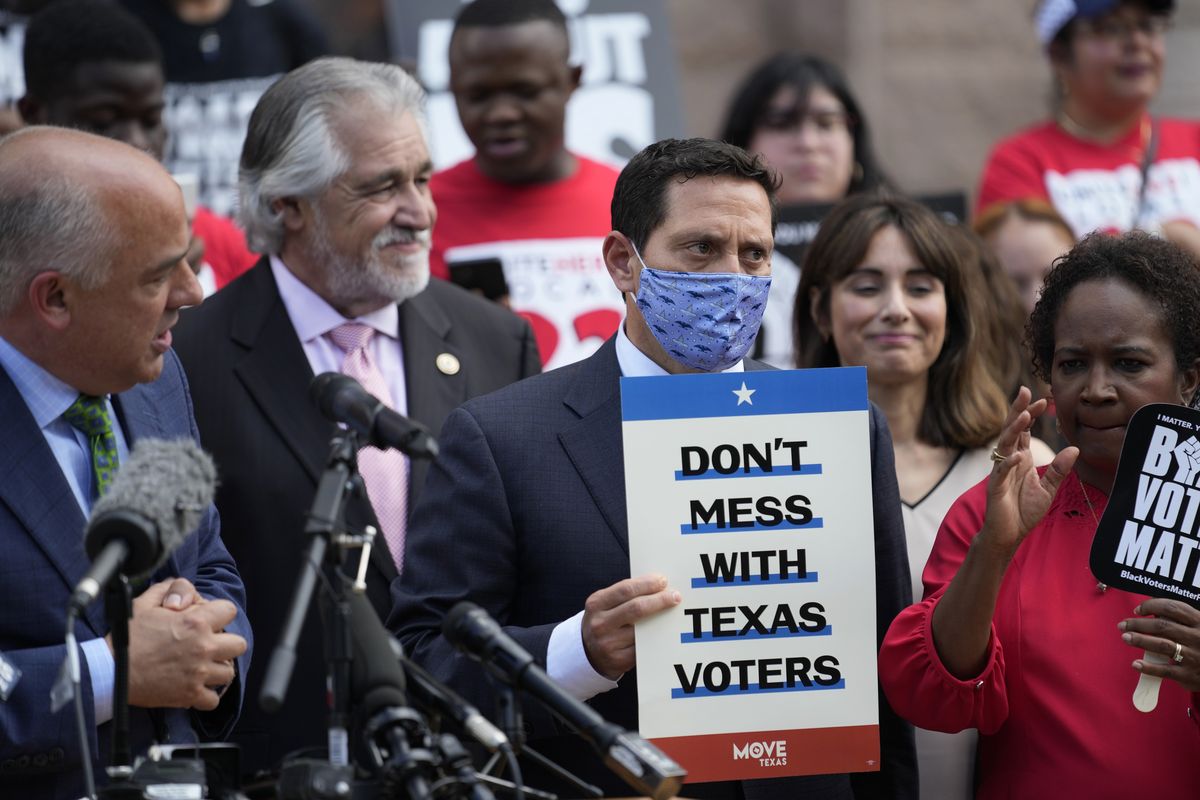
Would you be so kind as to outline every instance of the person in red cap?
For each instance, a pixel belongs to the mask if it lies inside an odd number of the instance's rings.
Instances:
[[[1054,118],[1000,142],[991,154],[983,173],[976,213],[981,215],[998,203],[1031,198],[1047,199],[1070,225],[1077,238],[1096,230],[1118,233],[1138,228],[1161,235],[1200,255],[1200,122],[1152,116],[1148,107],[1161,89],[1165,59],[1165,37],[1175,5],[1174,0],[1041,0],[1035,14],[1036,28],[1055,75],[1056,110]]]

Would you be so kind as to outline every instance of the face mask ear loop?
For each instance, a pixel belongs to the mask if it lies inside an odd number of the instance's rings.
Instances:
[[[640,254],[639,250],[636,244],[631,237],[626,236],[637,258],[643,269],[648,268],[644,260]]]
[[[626,237],[630,244],[643,270],[648,269],[646,264],[640,253],[636,244],[630,236],[626,235]],[[641,280],[639,280],[639,288],[641,285]],[[636,297],[634,294],[634,299],[636,303]]]

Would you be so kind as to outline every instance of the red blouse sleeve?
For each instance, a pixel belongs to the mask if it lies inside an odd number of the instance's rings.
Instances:
[[[974,727],[986,734],[996,732],[1008,716],[1004,654],[993,623],[988,648],[987,663],[980,675],[968,680],[960,680],[947,671],[936,651],[932,631],[933,611],[965,557],[972,540],[982,526],[986,497],[986,481],[965,492],[947,512],[923,575],[926,599],[903,610],[891,624],[883,642],[879,659],[880,679],[889,702],[900,715],[918,727],[951,733]]]

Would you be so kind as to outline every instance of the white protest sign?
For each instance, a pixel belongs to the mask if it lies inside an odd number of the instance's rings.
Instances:
[[[692,782],[878,770],[879,758],[873,524],[866,373],[862,368],[794,371],[763,371],[621,379],[631,574],[663,573],[684,598],[678,607],[638,624],[636,632],[640,732],[687,768]]]

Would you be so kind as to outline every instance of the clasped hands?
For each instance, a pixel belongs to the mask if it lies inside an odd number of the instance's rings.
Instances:
[[[237,617],[237,607],[227,599],[207,600],[184,578],[173,578],[154,584],[134,600],[129,635],[129,703],[134,706],[152,708],[161,707],[190,708],[207,711],[217,708],[225,690],[236,677],[234,660],[246,651],[247,643],[240,635],[225,632],[224,628]],[[111,636],[106,636],[107,643],[112,650]]]

